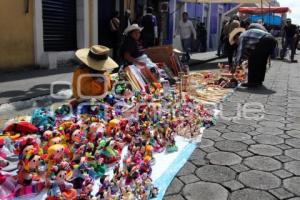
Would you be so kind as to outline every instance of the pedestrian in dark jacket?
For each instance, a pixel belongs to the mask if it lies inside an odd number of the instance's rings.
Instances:
[[[235,28],[239,28],[240,27],[240,23],[239,18],[237,15],[234,15],[230,20],[224,27],[224,37],[225,43],[224,45],[225,53],[228,58],[228,64],[231,69],[233,62],[233,58],[234,52],[236,48],[236,45],[234,44],[231,45],[229,42],[229,35]]]
[[[156,16],[153,15],[153,9],[152,7],[148,7],[147,10],[147,14],[144,16],[143,17],[141,21],[141,27],[143,27],[143,29],[141,33],[141,39],[143,43],[143,46],[146,48],[154,46],[156,42],[158,39],[158,31],[157,20]]]
[[[295,45],[295,41],[297,37],[297,26],[293,24],[292,23],[291,19],[288,18],[286,21],[287,24],[284,26],[282,38],[282,44],[283,48],[281,52],[281,59],[283,59],[284,58],[288,47],[290,47],[291,51],[291,58],[290,56],[291,62],[297,62],[297,60],[294,60],[295,51],[296,47]]]
[[[221,53],[224,54],[224,45],[225,41],[224,28],[228,21],[226,20],[224,20],[222,26],[220,37],[218,46],[217,55],[217,56],[221,56]]]
[[[119,51],[121,46],[122,36],[121,30],[120,28],[120,24],[119,13],[117,10],[114,14],[114,15],[110,21],[110,26],[111,46],[113,50],[113,58],[119,65],[120,63],[120,58]]]

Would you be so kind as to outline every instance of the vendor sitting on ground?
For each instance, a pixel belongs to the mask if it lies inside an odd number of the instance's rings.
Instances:
[[[132,24],[125,29],[124,33],[126,36],[126,38],[122,46],[122,50],[123,58],[126,64],[144,65],[146,64],[137,59],[144,55],[144,49],[141,42],[140,43],[141,32],[143,28],[139,27],[138,24]]]
[[[90,48],[79,49],[75,53],[77,57],[82,63],[74,72],[73,77],[73,81],[72,86],[73,94],[75,98],[85,98],[95,96],[99,96],[105,93],[106,91],[111,89],[111,82],[109,76],[109,74],[113,69],[118,67],[118,64],[108,56],[109,48],[99,45],[95,45]]]

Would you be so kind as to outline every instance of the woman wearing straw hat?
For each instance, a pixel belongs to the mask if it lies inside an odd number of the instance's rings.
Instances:
[[[108,56],[109,51],[110,49],[104,46],[99,45],[95,45],[90,48],[79,49],[75,53],[77,57],[82,63],[74,72],[73,77],[73,81],[72,85],[73,93],[74,97],[79,98],[87,98],[99,96],[103,94],[108,90],[111,89],[110,79],[108,75],[113,69],[118,67],[118,64]]]
[[[229,39],[230,45],[236,44],[238,45],[235,60],[235,66],[239,66],[244,60],[248,59],[248,82],[241,85],[247,87],[257,87],[262,86],[265,76],[267,61],[269,57],[273,51],[276,45],[276,41],[274,37],[269,33],[265,31],[256,28],[250,29],[246,31],[242,28],[235,28],[230,34]]]

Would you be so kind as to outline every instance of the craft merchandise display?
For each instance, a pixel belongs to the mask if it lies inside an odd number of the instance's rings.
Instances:
[[[155,154],[163,154],[167,155],[177,151],[179,147],[176,143],[178,135],[193,137],[199,133],[200,128],[212,126],[215,122],[213,114],[196,101],[188,96],[184,96],[179,100],[178,94],[174,91],[165,96],[162,89],[153,89],[154,92],[128,92],[120,83],[114,93],[108,95],[104,99],[73,103],[71,107],[67,105],[63,105],[54,111],[44,108],[35,109],[31,117],[21,117],[9,121],[4,128],[1,137],[1,182],[0,199],[25,198],[24,197],[50,199],[146,199],[155,198],[160,190],[152,183],[153,166],[161,164],[155,159]],[[181,151],[185,147],[181,145]]]
[[[227,66],[223,64],[218,64],[220,70],[214,72],[210,71],[206,71],[191,73],[188,77],[188,85],[187,89],[189,95],[194,97],[202,103],[216,103],[221,102],[224,98],[232,94],[234,89],[237,88],[240,83],[245,82],[247,75],[247,70],[244,66],[239,68],[232,74]]]
[[[84,101],[75,101],[62,105],[54,110],[47,108],[39,108],[33,111],[31,116],[24,116],[13,119],[7,122],[0,135],[0,200],[19,199],[38,199],[59,200],[63,199],[74,200],[102,199],[107,200],[115,199],[130,200],[162,199],[164,192],[172,179],[196,146],[190,139],[197,138],[203,131],[216,123],[215,111],[206,109],[202,102],[217,102],[233,91],[227,88],[235,88],[245,74],[242,69],[229,79],[226,75],[226,70],[222,68],[219,75],[211,72],[206,72],[190,74],[183,73],[179,66],[170,68],[162,63],[152,68],[141,66],[127,66],[117,76],[113,76],[114,86],[112,91],[103,99],[92,99]],[[178,78],[174,79],[174,73],[178,74]]]

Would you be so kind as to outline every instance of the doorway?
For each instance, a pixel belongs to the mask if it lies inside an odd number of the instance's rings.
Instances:
[[[109,22],[111,18],[112,18],[115,11],[116,5],[116,1],[114,0],[99,0],[98,3],[98,33],[99,39],[98,40],[100,45],[104,45],[110,47],[111,47],[110,42],[110,33]]]

